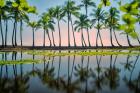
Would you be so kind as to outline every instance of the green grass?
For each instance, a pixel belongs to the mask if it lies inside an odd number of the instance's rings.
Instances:
[[[36,60],[28,59],[25,59],[21,60],[12,60],[4,61],[0,60],[0,65],[8,65],[21,64],[28,64],[37,63],[35,64],[39,63],[42,63],[44,61],[42,60]],[[49,60],[48,59],[48,61],[49,61]]]
[[[26,53],[31,55],[35,55],[48,56],[65,56],[80,55],[86,56],[101,55],[136,55],[140,54],[140,52],[136,51],[130,51],[132,52],[126,51],[121,51],[123,52],[115,51],[111,51],[107,50],[109,51],[97,51],[99,52],[95,51],[83,51],[69,52],[68,51],[58,52],[44,51],[27,51]]]

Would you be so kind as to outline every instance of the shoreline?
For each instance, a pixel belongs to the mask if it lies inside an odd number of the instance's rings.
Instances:
[[[130,48],[134,49],[132,48],[136,49],[134,48],[139,49],[140,49],[140,46],[120,46],[122,47],[118,46],[113,46],[115,47],[109,46],[102,46],[104,47],[100,46],[96,47],[96,46],[87,47],[77,46],[76,47],[72,46],[71,47],[65,46],[60,46],[62,47],[57,46],[53,47],[55,46],[50,47],[48,46],[42,47],[44,46],[34,46],[36,47],[28,46],[21,46],[23,47],[19,46],[13,47],[14,46],[9,46],[2,48],[0,45],[0,51],[4,51],[5,50],[9,51],[16,50],[81,50],[96,49],[130,49],[128,48],[132,49]]]

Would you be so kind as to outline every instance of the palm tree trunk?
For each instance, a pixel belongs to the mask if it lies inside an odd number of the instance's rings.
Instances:
[[[68,47],[70,47],[70,28],[69,30],[70,26],[69,28],[69,22],[70,16],[68,12]]]
[[[111,46],[114,47],[113,41],[112,38],[112,28],[110,26],[110,36]]]
[[[45,41],[46,35],[45,30],[44,28],[44,32],[43,43],[43,47],[45,47]]]
[[[33,46],[32,44],[33,48],[35,44],[34,39],[35,38],[34,31],[34,27],[32,30],[33,34],[32,32],[33,36]]]
[[[130,40],[128,35],[127,33],[127,38],[128,44],[131,48],[132,46],[130,42]]]
[[[137,39],[137,40],[140,45],[140,40],[138,36]],[[135,29],[134,32],[136,33]]]
[[[83,41],[83,31],[81,29],[81,40],[82,48],[84,46]]]
[[[7,19],[5,20],[6,24],[5,22],[6,27],[5,32],[5,48],[7,45],[7,39],[8,27],[8,20]]]
[[[23,27],[23,23],[21,19],[20,24],[20,34],[21,46],[21,48],[23,44],[22,39],[22,35]]]
[[[46,30],[46,34],[47,33],[50,44],[50,48],[52,46],[50,36],[48,30]]]
[[[84,41],[83,29],[82,30],[82,39],[84,46],[87,46],[85,40]]]
[[[76,47],[76,43],[74,30],[73,26],[73,22],[70,14],[70,18],[72,30],[74,42],[74,46]]]
[[[89,47],[91,47],[90,41],[90,37],[88,27],[87,29],[87,33],[88,39]]]
[[[101,41],[101,45],[103,48],[103,44],[100,32],[100,30],[98,28],[99,32],[98,35],[99,33],[99,37]]]
[[[54,48],[56,46],[55,43],[54,35],[54,31],[51,31],[52,35],[53,42]]]
[[[90,38],[88,27],[87,28],[87,33],[88,39],[89,47],[91,47]],[[86,12],[86,17],[88,17],[88,11],[87,7],[88,9],[87,5],[85,8]]]
[[[17,46],[17,41],[16,43],[17,39],[16,41],[17,36],[16,32],[17,34],[17,20],[15,18],[15,25],[14,23],[15,28],[14,32],[15,30],[15,46]]]
[[[58,23],[59,35],[59,47],[61,47],[61,36],[60,27],[60,23],[58,19]]]
[[[114,32],[115,39],[117,43],[120,47],[122,46],[118,41],[115,31],[113,29],[113,34]]]
[[[96,47],[98,47],[98,39],[99,31],[97,31],[96,42]]]
[[[15,21],[14,24],[12,35],[12,42],[13,48],[15,46],[14,42],[15,30]]]
[[[2,43],[2,47],[4,47],[4,40],[3,33],[2,24],[1,15],[0,17],[0,25],[1,35]]]

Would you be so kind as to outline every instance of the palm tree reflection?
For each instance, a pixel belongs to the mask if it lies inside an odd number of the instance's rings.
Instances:
[[[132,65],[132,69],[128,70],[130,71],[130,75],[129,80],[125,75],[124,79],[123,79],[126,84],[130,90],[136,93],[140,93],[140,71],[138,75],[135,79],[132,79],[132,78],[134,71],[134,70],[136,66],[137,62],[140,62],[138,60],[140,55],[137,55],[135,61],[132,62],[135,64]]]
[[[106,79],[105,77],[106,81],[108,81],[109,88],[115,90],[119,85],[119,80],[120,76],[119,75],[120,69],[118,68],[116,68],[115,64],[117,59],[117,55],[115,58],[114,63],[113,62],[113,57],[111,54],[110,59],[110,67],[108,68],[106,68],[105,75]]]

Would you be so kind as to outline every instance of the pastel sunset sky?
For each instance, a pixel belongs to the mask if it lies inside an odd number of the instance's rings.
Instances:
[[[66,0],[28,0],[29,4],[32,5],[33,5],[37,7],[37,10],[39,15],[30,15],[30,17],[32,21],[36,20],[36,21],[41,17],[38,17],[42,14],[40,13],[46,12],[48,8],[58,5],[62,5],[61,6],[65,5],[65,1],[68,1]],[[30,27],[29,27],[25,24],[24,23],[23,40],[23,44],[26,45],[32,45],[32,31]],[[61,27],[62,41],[62,45],[64,46],[68,45],[67,30],[67,23],[63,22],[61,22]],[[43,42],[43,31],[44,30],[40,29],[35,32],[35,45],[42,46]],[[110,45],[109,32],[109,30],[107,29],[103,29],[105,30],[101,30],[101,35],[103,40],[103,44],[107,46]],[[121,31],[116,31],[117,36],[120,43],[120,44],[127,45],[126,35],[122,34],[121,33],[120,35]],[[97,30],[93,28],[89,31],[90,35],[90,41],[92,45],[95,45],[95,42]],[[80,32],[75,32],[76,40],[77,45],[81,46],[81,39]],[[54,36],[55,38],[55,42],[57,46],[58,44],[58,39],[59,41],[58,32],[58,28],[56,23]],[[11,22],[8,22],[11,24],[8,31],[9,31],[8,34],[9,32],[8,40],[8,44],[11,44],[11,35],[13,27]],[[139,44],[138,43],[137,40],[131,39],[131,43],[135,45]],[[69,31],[72,33],[70,34],[71,40],[71,45],[73,45],[73,40],[72,31]],[[84,36],[86,40],[86,41],[88,45],[87,35],[86,31],[84,31]],[[18,44],[20,44],[19,32],[19,30],[17,34],[18,38]],[[117,7],[118,5],[116,3],[112,2],[112,6],[116,6]],[[50,44],[49,43],[47,36],[46,39],[46,45]],[[81,10],[82,13],[85,13],[85,9],[83,7]],[[73,0],[76,1],[77,6],[81,0]],[[136,31],[140,32],[139,31],[140,27],[137,26]],[[92,0],[94,1],[98,4],[100,0]],[[89,13],[91,13],[91,10],[94,8],[89,8]],[[115,45],[116,43],[113,35],[114,43]],[[108,9],[109,8],[105,8],[106,12]],[[125,2],[130,0],[123,0]],[[73,18],[74,20],[76,19],[74,18]],[[1,37],[0,40],[1,42]],[[51,33],[50,34],[51,36]]]

